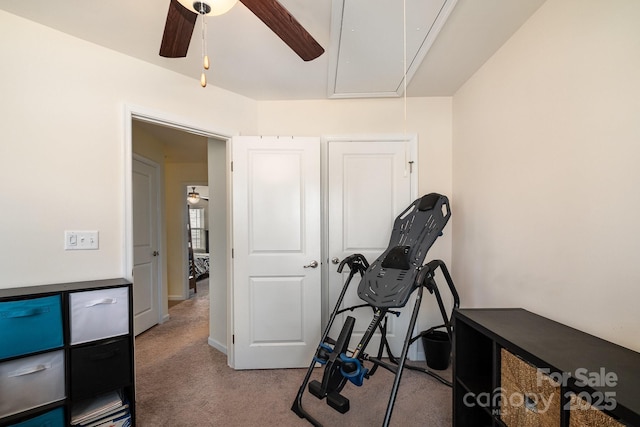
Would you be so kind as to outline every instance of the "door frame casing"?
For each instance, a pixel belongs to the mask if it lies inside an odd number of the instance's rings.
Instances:
[[[132,186],[133,140],[132,128],[133,120],[137,120],[224,141],[229,160],[230,139],[239,132],[209,124],[205,124],[172,114],[151,109],[141,106],[129,104],[123,104],[123,146],[122,150],[124,170],[122,172],[124,177],[123,230],[123,242],[122,277],[133,282],[133,209]],[[232,312],[229,308],[229,299],[232,294],[232,277],[229,268],[226,276],[227,300],[227,334],[226,340],[228,352],[232,353]],[[158,292],[159,298],[159,316],[164,317],[164,309],[162,302],[168,286],[164,283],[160,283]],[[227,196],[227,228],[230,229],[231,205]],[[227,246],[227,257],[226,264],[231,266],[231,248],[229,240]],[[229,191],[231,178],[229,169],[227,173],[227,191]]]

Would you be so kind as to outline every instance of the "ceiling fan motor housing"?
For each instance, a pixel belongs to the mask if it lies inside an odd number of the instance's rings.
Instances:
[[[221,15],[229,11],[239,0],[176,0],[187,9],[197,14],[214,16]]]
[[[211,7],[206,2],[202,1],[194,1],[193,4],[193,8],[201,14],[205,15],[211,12]]]

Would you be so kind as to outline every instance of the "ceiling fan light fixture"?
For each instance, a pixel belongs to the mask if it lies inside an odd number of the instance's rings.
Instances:
[[[194,13],[212,16],[222,15],[230,10],[239,0],[206,0],[202,1],[186,0],[178,0],[183,6]]]
[[[200,199],[200,197],[199,193],[195,191],[195,187],[192,187],[192,191],[188,193],[188,197],[187,198],[188,202],[193,204],[197,203]],[[206,82],[205,80],[205,84],[206,86]]]

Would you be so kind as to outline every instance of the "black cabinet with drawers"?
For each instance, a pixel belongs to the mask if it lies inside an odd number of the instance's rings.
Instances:
[[[60,427],[95,423],[97,419],[130,419],[130,425],[135,425],[134,349],[132,284],[123,278],[7,289],[0,289],[0,426],[36,427],[43,426]]]
[[[640,353],[609,342],[522,309],[460,309],[454,312],[454,360],[453,425],[457,427],[501,426],[582,427],[605,427],[640,426]]]

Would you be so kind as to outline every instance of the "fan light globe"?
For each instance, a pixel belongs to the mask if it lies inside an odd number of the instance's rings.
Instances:
[[[193,190],[192,191],[188,193],[188,197],[187,198],[188,202],[192,203],[193,204],[197,203],[200,199],[200,197],[199,193],[195,191],[195,187],[192,187]],[[203,87],[206,86],[206,81],[204,85],[203,83]]]
[[[201,5],[203,5],[204,14],[210,16],[214,16],[221,15],[229,11],[239,0],[205,0],[201,1],[187,0],[178,0],[183,6],[191,11],[196,13],[201,14]]]

